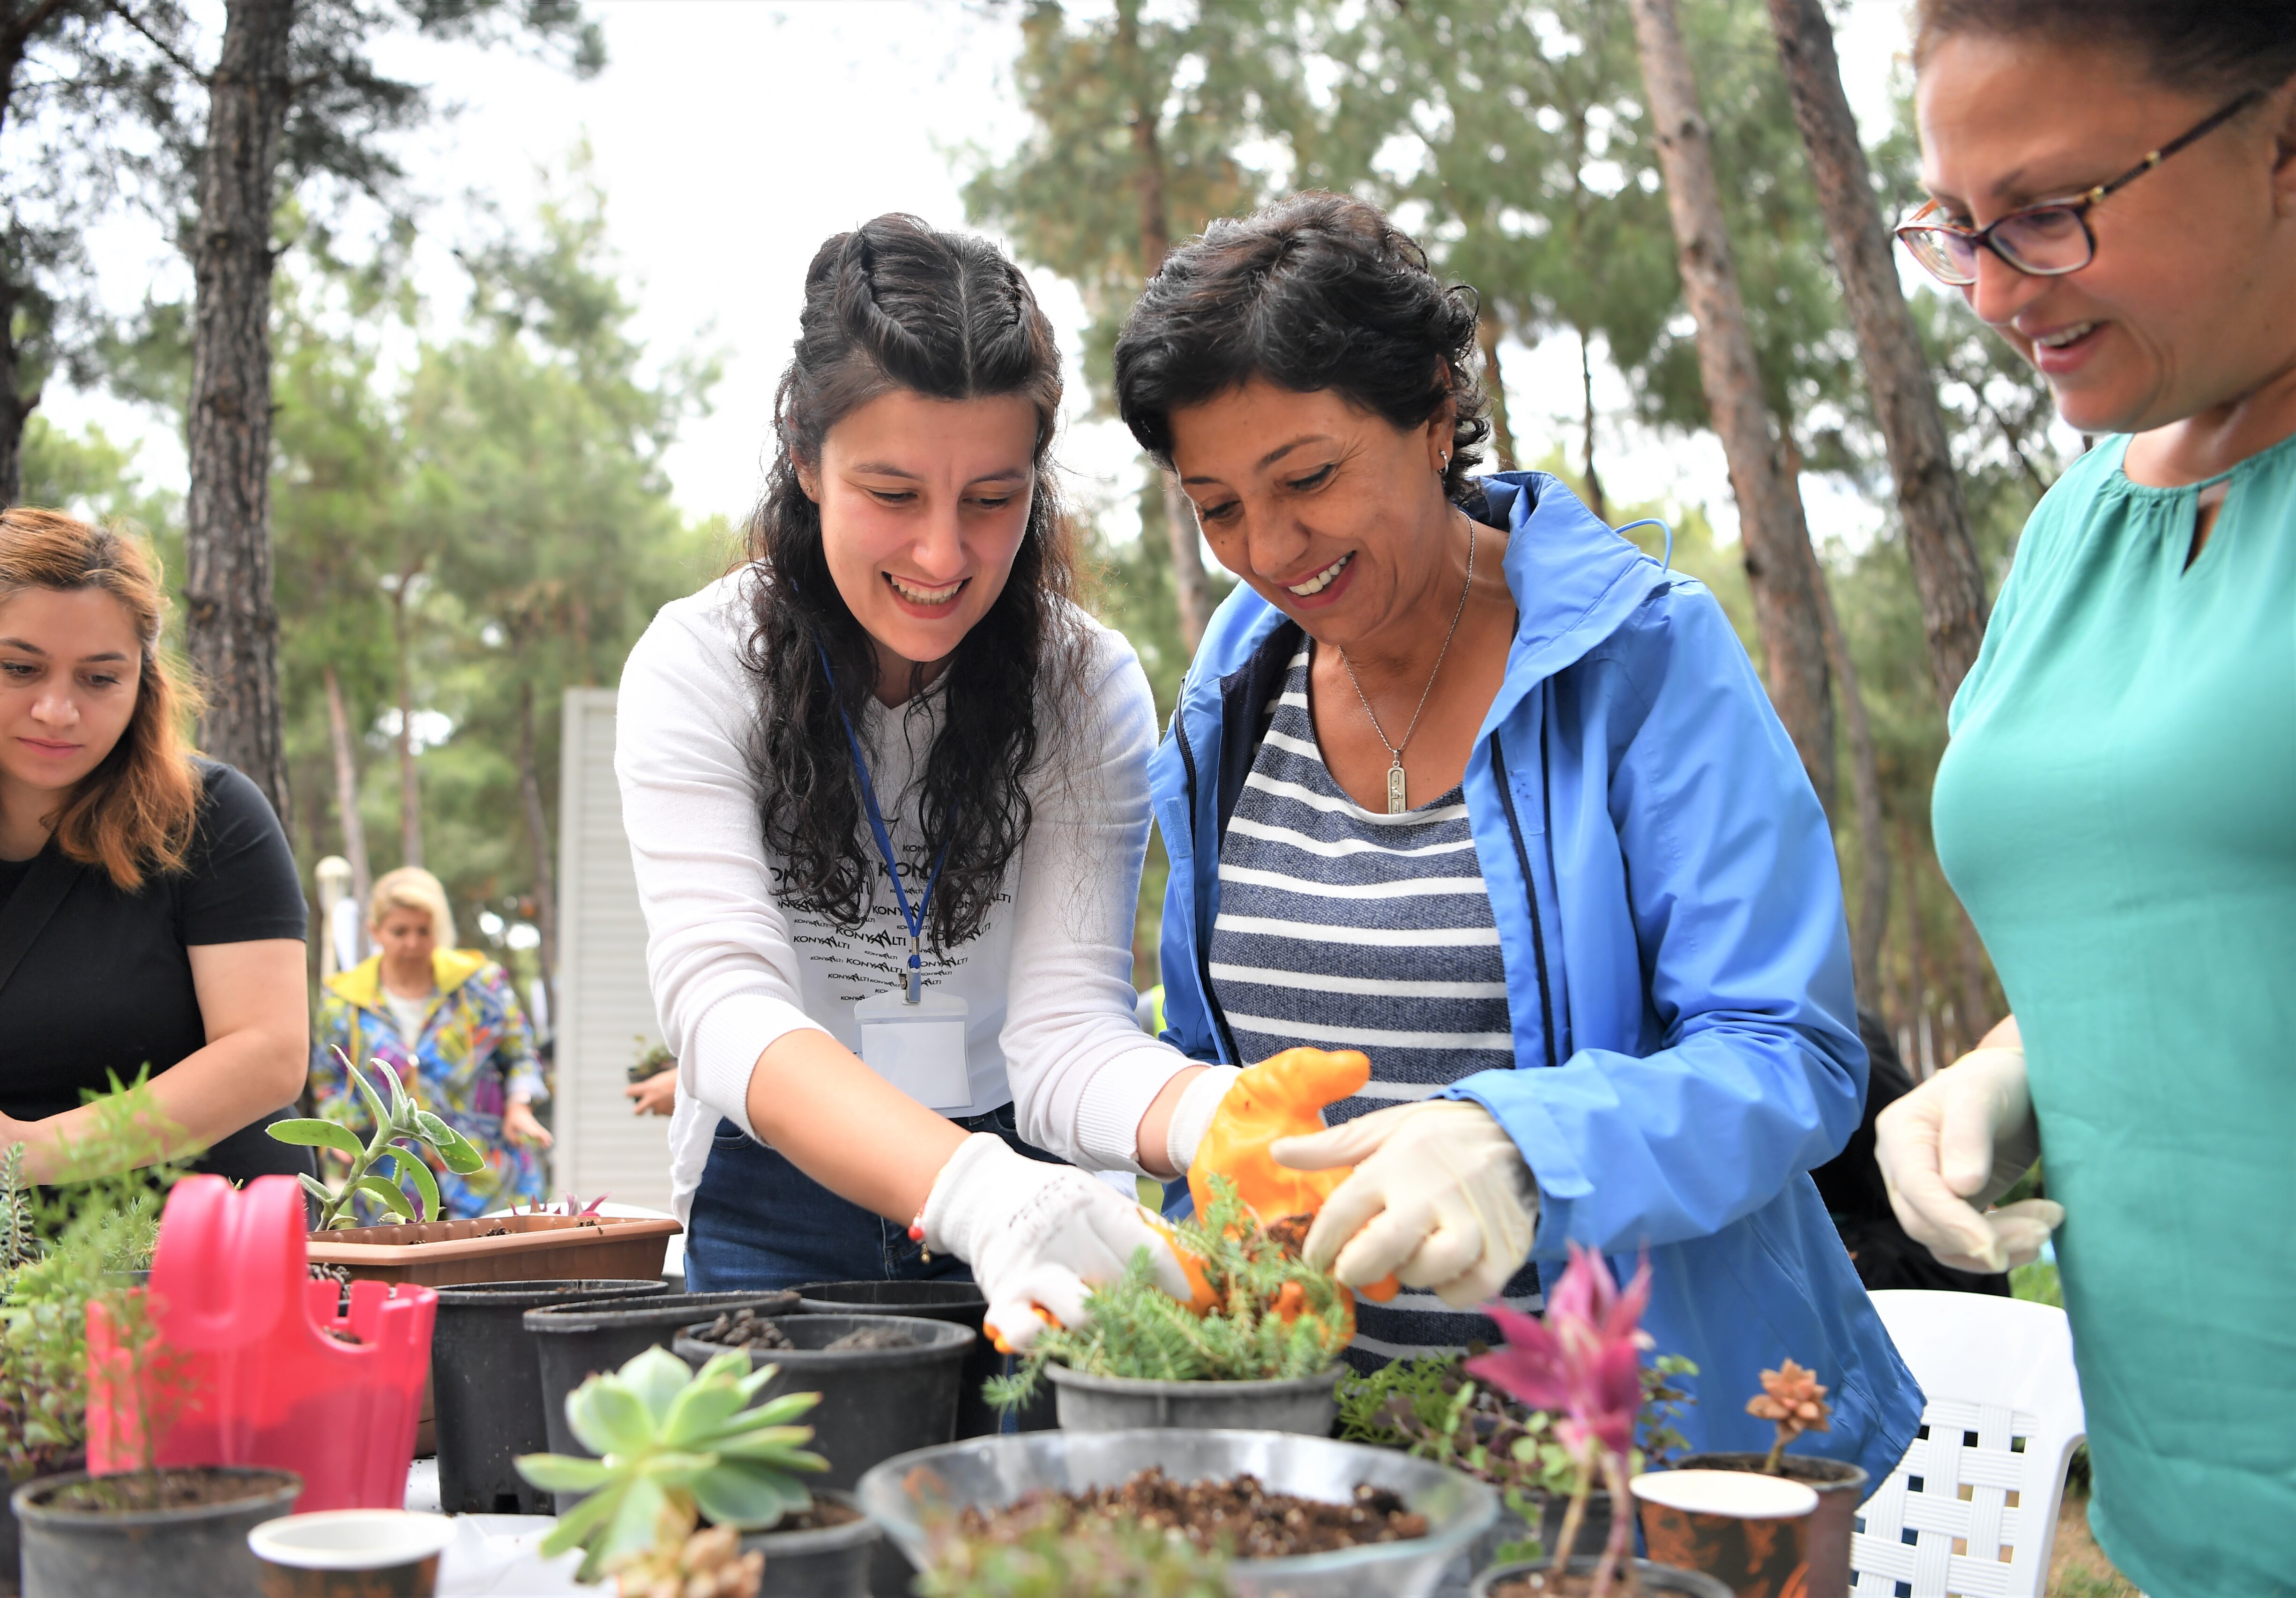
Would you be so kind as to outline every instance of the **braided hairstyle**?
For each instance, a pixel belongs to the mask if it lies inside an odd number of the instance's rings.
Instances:
[[[927,857],[947,854],[929,911],[928,938],[941,951],[979,935],[1032,823],[1024,783],[1057,730],[1040,725],[1040,706],[1078,703],[1086,638],[1075,606],[1072,531],[1054,488],[1047,461],[1063,384],[1054,332],[1019,269],[984,240],[933,230],[914,217],[890,213],[824,242],[808,269],[800,336],[775,397],[775,453],[762,502],[747,526],[743,597],[753,617],[743,662],[758,683],[758,713],[749,754],[767,844],[786,861],[782,902],[851,929],[864,922],[882,864],[868,836],[843,716],[857,724],[877,684],[878,654],[833,582],[824,553],[820,510],[799,482],[799,465],[818,466],[824,438],[839,421],[885,393],[906,389],[944,401],[1020,395],[1037,410],[1036,480],[1025,533],[1002,594],[956,647],[945,676],[940,723],[924,764],[920,799]]]

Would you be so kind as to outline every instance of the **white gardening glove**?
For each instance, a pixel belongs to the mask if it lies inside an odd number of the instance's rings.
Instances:
[[[1190,1083],[1175,1106],[1168,1124],[1166,1143],[1166,1156],[1177,1173],[1186,1175],[1223,1100],[1242,1073],[1242,1068],[1226,1065],[1210,1066]]]
[[[1495,1299],[1527,1258],[1533,1241],[1538,1205],[1537,1184],[1518,1147],[1486,1109],[1468,1102],[1429,1101],[1375,1111],[1320,1134],[1279,1139],[1270,1148],[1277,1161],[1298,1170],[1352,1165],[1357,1168],[1323,1203],[1306,1241],[1302,1254],[1311,1265],[1330,1268],[1347,1286],[1367,1286],[1393,1273],[1405,1286],[1432,1289],[1447,1306],[1466,1309]]]
[[[2050,1232],[2063,1220],[2063,1206],[2047,1200],[2028,1200],[1995,1210],[1988,1206],[2013,1185],[2040,1154],[2022,1048],[1981,1048],[1970,1052],[1881,1112],[1876,1120],[1876,1155],[1893,1209],[1908,1235],[1929,1248],[1942,1265],[1963,1271],[1996,1273],[2033,1261]]]
[[[1090,1319],[1085,1303],[1089,1288],[1121,1277],[1137,1249],[1149,1248],[1160,1288],[1185,1303],[1192,1295],[1180,1263],[1151,1213],[1076,1168],[1032,1160],[1015,1153],[996,1135],[970,1135],[940,1170],[921,1217],[926,1248],[967,1260],[988,1302],[986,1326],[1003,1348],[1017,1351],[1030,1346],[1043,1323],[1035,1307],[1041,1307],[1064,1326],[1078,1326]]]

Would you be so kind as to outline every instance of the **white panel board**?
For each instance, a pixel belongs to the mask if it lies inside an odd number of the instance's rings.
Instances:
[[[616,695],[612,689],[577,688],[564,695],[560,822],[561,957],[558,987],[561,1012],[557,1046],[556,1185],[587,1201],[603,1193],[618,1203],[670,1208],[667,1118],[635,1118],[622,1092],[638,1050],[660,1039],[645,965],[646,930],[639,904],[612,766]]]

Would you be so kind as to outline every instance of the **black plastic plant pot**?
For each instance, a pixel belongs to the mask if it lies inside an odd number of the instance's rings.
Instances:
[[[547,1306],[523,1312],[522,1324],[534,1347],[549,1453],[589,1457],[589,1453],[574,1436],[564,1412],[567,1397],[591,1374],[615,1371],[651,1347],[670,1348],[678,1332],[700,1317],[746,1307],[769,1315],[798,1312],[798,1293],[787,1291],[668,1293],[636,1299],[607,1299]],[[565,1514],[585,1494],[554,1494],[556,1513]]]
[[[1500,1548],[1536,1537],[1543,1549],[1552,1551],[1558,1546],[1569,1501],[1566,1495],[1534,1497],[1530,1506],[1536,1525],[1506,1506],[1503,1498],[1498,1518],[1446,1574],[1446,1593],[1462,1588],[1473,1573],[1500,1562]],[[1607,1491],[1591,1493],[1575,1542],[1574,1553],[1585,1557],[1599,1557],[1608,1539],[1611,1523],[1611,1501]]]
[[[525,1483],[513,1466],[516,1456],[545,1450],[548,1439],[535,1348],[521,1322],[526,1311],[554,1303],[660,1295],[668,1283],[658,1279],[575,1279],[465,1284],[439,1289],[430,1359],[441,1511],[450,1513],[549,1513],[551,1496]]]
[[[83,1472],[37,1479],[16,1490],[12,1501],[21,1528],[24,1598],[89,1598],[117,1594],[128,1598],[247,1598],[260,1588],[260,1567],[246,1539],[254,1526],[288,1513],[302,1489],[301,1479],[290,1471],[201,1466],[160,1472],[169,1485],[201,1483],[217,1502],[149,1510],[77,1505],[76,1490],[96,1479]]]
[[[835,1503],[856,1512],[855,1520],[825,1528],[788,1531],[774,1530],[744,1534],[740,1544],[743,1551],[757,1550],[765,1554],[765,1571],[758,1598],[870,1598],[873,1556],[880,1545],[882,1528],[860,1512],[851,1494],[824,1489],[814,1494],[817,1500]],[[906,1591],[906,1583],[895,1591]]]
[[[746,1348],[753,1366],[774,1364],[780,1373],[764,1389],[759,1401],[788,1392],[819,1392],[823,1401],[799,1422],[815,1428],[811,1448],[829,1461],[830,1471],[813,1480],[824,1487],[849,1491],[865,1470],[895,1455],[953,1441],[959,1386],[965,1356],[978,1339],[968,1328],[943,1322],[906,1317],[825,1314],[776,1317],[769,1322],[796,1347],[787,1349]],[[678,1334],[673,1349],[697,1369],[727,1348],[698,1338],[711,1323],[699,1321]],[[903,1347],[832,1350],[824,1345],[865,1330],[906,1333],[913,1340]]]
[[[78,1451],[10,1486],[10,1501],[0,1514],[0,1598],[15,1598],[21,1591],[21,1562],[20,1528],[12,1501],[14,1487],[31,1485],[85,1469],[85,1451]]]
[[[1685,1598],[1733,1598],[1732,1590],[1714,1577],[1639,1560],[1631,1561],[1641,1593],[1678,1594]],[[1525,1583],[1532,1593],[1546,1590],[1546,1583],[1553,1570],[1552,1562],[1545,1560],[1498,1565],[1479,1575],[1470,1587],[1471,1598],[1513,1598],[1502,1591],[1512,1584]],[[1570,1560],[1567,1574],[1576,1577],[1591,1576],[1600,1561],[1596,1557],[1581,1557]]]
[[[968,1326],[979,1340],[964,1360],[955,1434],[959,1438],[999,1433],[1001,1417],[981,1394],[984,1382],[1007,1372],[1013,1360],[996,1352],[983,1328],[988,1302],[978,1285],[970,1280],[913,1282],[880,1280],[816,1283],[798,1289],[805,1313],[862,1313],[927,1318]],[[1058,1426],[1054,1397],[1049,1388],[1040,1386],[1037,1395],[1019,1412],[1017,1430],[1047,1430]]]

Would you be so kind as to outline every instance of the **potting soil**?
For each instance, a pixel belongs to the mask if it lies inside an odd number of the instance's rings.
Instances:
[[[851,1523],[864,1518],[861,1511],[849,1504],[816,1496],[810,1508],[802,1513],[784,1516],[767,1529],[775,1534],[823,1530]]]
[[[1367,1544],[1408,1540],[1427,1535],[1429,1521],[1389,1488],[1358,1485],[1350,1502],[1334,1504],[1268,1490],[1249,1472],[1224,1481],[1174,1482],[1158,1466],[1138,1472],[1119,1487],[1067,1492],[1039,1489],[994,1512],[969,1507],[958,1518],[964,1537],[1013,1541],[1047,1520],[1062,1525],[1078,1516],[1135,1521],[1146,1528],[1177,1530],[1201,1551],[1223,1550],[1238,1559],[1277,1558],[1330,1552]]]
[[[753,1308],[745,1307],[728,1313],[721,1313],[707,1330],[696,1335],[696,1340],[726,1347],[797,1351],[799,1346],[791,1341],[771,1319],[759,1316]],[[914,1347],[918,1340],[913,1333],[893,1327],[861,1327],[824,1345],[821,1351],[858,1351]]]
[[[1574,1572],[1556,1577],[1542,1572],[1494,1586],[1489,1598],[1588,1598],[1594,1589],[1592,1574]],[[1634,1598],[1641,1590],[1632,1569],[1622,1569],[1608,1588],[1613,1598]]]
[[[155,1472],[130,1471],[74,1484],[53,1492],[45,1498],[47,1505],[66,1511],[96,1513],[135,1512],[191,1508],[239,1502],[274,1490],[279,1482],[272,1479],[215,1473],[201,1466],[160,1470]]]

